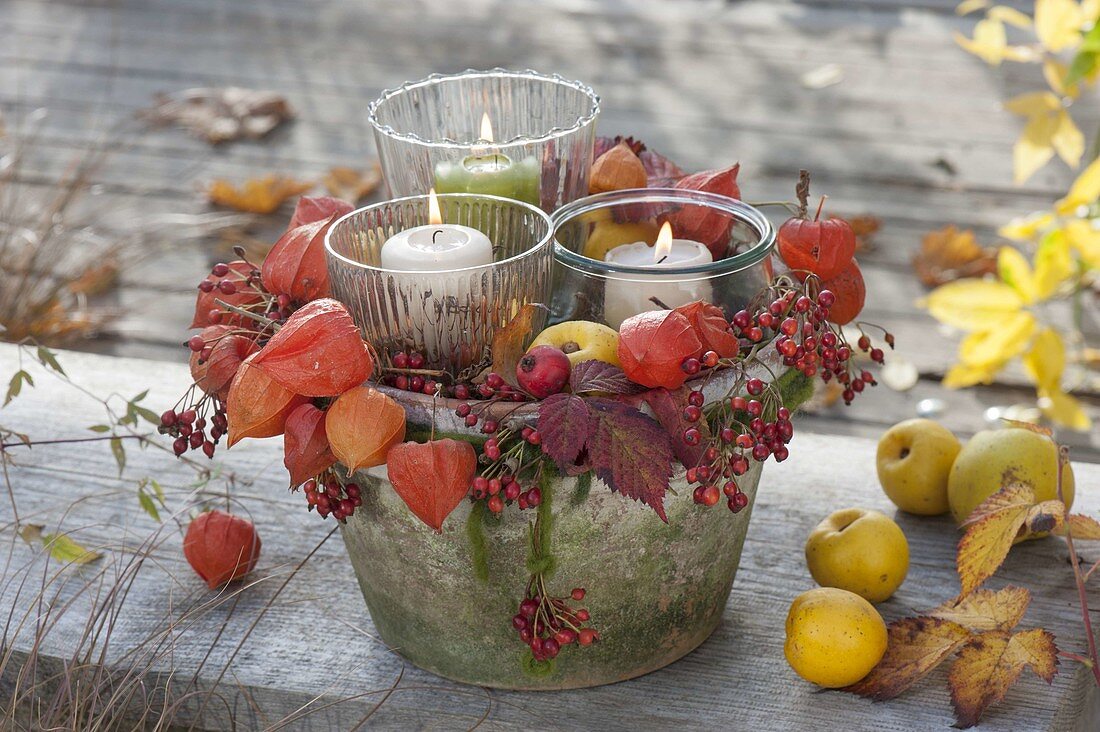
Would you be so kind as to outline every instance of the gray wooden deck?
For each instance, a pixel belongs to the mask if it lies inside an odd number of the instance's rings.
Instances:
[[[968,30],[973,21],[954,16],[954,0],[834,0],[719,2],[464,0],[460,2],[338,2],[330,0],[268,0],[257,4],[216,0],[2,0],[0,7],[0,104],[10,128],[34,109],[48,111],[23,184],[48,188],[82,150],[151,101],[153,94],[197,86],[237,85],[283,92],[299,112],[298,120],[263,140],[213,148],[175,128],[150,130],[126,123],[125,143],[99,172],[83,210],[100,225],[132,224],[139,216],[207,210],[199,190],[214,177],[238,181],[271,171],[314,177],[333,165],[363,166],[373,153],[364,107],[382,88],[432,72],[496,66],[536,68],[586,80],[603,96],[602,133],[632,133],[691,169],[742,161],[742,187],[746,201],[788,198],[799,167],[813,170],[816,192],[828,192],[838,214],[874,213],[884,222],[873,251],[860,255],[869,288],[866,317],[896,331],[901,355],[916,364],[923,379],[904,395],[879,388],[851,409],[836,407],[805,421],[812,430],[871,436],[913,412],[921,398],[946,399],[944,423],[966,434],[983,428],[986,407],[1033,401],[1018,372],[1010,371],[993,388],[957,393],[942,391],[937,380],[951,361],[955,343],[913,306],[924,291],[907,264],[925,232],[949,223],[973,228],[990,244],[997,224],[1049,205],[1069,179],[1069,171],[1054,163],[1022,187],[1012,185],[1010,149],[1022,123],[1001,109],[1002,100],[1042,83],[1036,67],[991,68],[957,48],[951,32]],[[212,242],[176,246],[168,245],[126,271],[115,302],[125,313],[104,338],[76,345],[87,350],[182,361],[186,354],[178,346],[188,321],[193,284],[221,254]],[[805,87],[802,76],[827,65],[838,67],[840,82],[819,90]],[[1079,455],[1100,460],[1100,436],[1066,435]],[[1100,107],[1081,104],[1074,112],[1083,130],[1097,129]],[[272,238],[288,214],[270,217],[264,228]],[[1100,416],[1100,397],[1088,394],[1090,410]]]
[[[214,594],[184,565],[178,531],[166,511],[159,539],[120,606],[106,662],[142,665],[151,658],[148,682],[173,667],[172,695],[196,692],[178,722],[216,729],[264,729],[293,714],[285,728],[319,730],[370,729],[753,730],[870,730],[916,732],[949,729],[952,722],[945,667],[897,700],[879,704],[838,692],[823,692],[795,677],[783,658],[783,623],[791,599],[813,585],[801,550],[808,531],[823,517],[841,506],[860,505],[896,515],[875,479],[873,441],[798,433],[788,462],[765,467],[742,560],[722,626],[696,651],[665,669],[631,681],[586,690],[554,693],[502,692],[457,685],[411,667],[377,639],[337,532],[302,562],[333,527],[303,510],[301,497],[286,493],[279,440],[246,441],[218,458],[223,470],[251,479],[234,490],[236,512],[251,515],[262,533],[263,553],[249,586]],[[35,619],[50,627],[40,647],[40,676],[50,675],[81,648],[92,603],[107,604],[98,572],[112,585],[158,525],[136,507],[134,482],[145,475],[159,478],[172,509],[185,519],[194,494],[191,473],[159,452],[131,450],[122,479],[106,444],[42,445],[20,453],[11,479],[22,522],[43,522],[52,533],[58,522],[87,548],[105,551],[105,558],[83,569],[59,573],[13,534],[6,496],[0,514],[5,556],[0,573],[0,617],[11,617],[6,650],[24,659]],[[980,725],[981,732],[1092,732],[1100,719],[1100,695],[1084,666],[1063,659],[1052,688],[1025,670],[1020,682]],[[1085,643],[1072,577],[1061,540],[1047,539],[1017,547],[989,586],[1024,585],[1034,597],[1022,627],[1043,626],[1056,634],[1060,648],[1079,652]],[[959,591],[952,560],[958,532],[947,517],[928,519],[896,514],[910,544],[911,566],[906,583],[880,610],[888,620],[935,606]],[[38,384],[2,411],[5,427],[58,438],[87,436],[86,425],[102,420],[102,407],[38,367],[24,363]],[[77,384],[99,395],[130,388],[134,373],[150,388],[149,403],[169,403],[188,384],[185,366],[65,352],[59,358]],[[1100,466],[1077,464],[1078,510],[1098,515]],[[15,348],[0,343],[0,373],[15,370]],[[171,643],[158,652],[154,642],[172,619]],[[42,607],[34,600],[44,582],[53,601]],[[204,716],[196,712],[209,699]]]

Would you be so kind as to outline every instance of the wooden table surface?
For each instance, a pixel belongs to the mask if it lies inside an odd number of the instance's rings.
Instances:
[[[883,219],[873,250],[859,255],[869,289],[865,319],[882,323],[897,333],[900,356],[914,363],[923,378],[905,394],[877,389],[848,410],[836,406],[804,421],[814,431],[874,437],[890,424],[914,415],[920,399],[944,399],[943,422],[965,435],[986,427],[986,408],[1035,401],[1019,370],[1009,369],[992,388],[947,393],[937,382],[953,358],[958,335],[947,334],[913,304],[924,292],[908,265],[924,233],[950,223],[974,229],[990,245],[997,225],[1045,207],[1063,193],[1072,173],[1056,161],[1021,187],[1012,185],[1011,147],[1024,123],[1001,108],[1004,99],[1043,85],[1037,67],[1012,65],[993,70],[955,45],[953,32],[969,33],[974,21],[954,15],[955,0],[750,0],[738,3],[551,0],[412,0],[396,3],[325,0],[268,0],[258,4],[217,0],[0,0],[0,106],[12,131],[36,109],[47,112],[20,179],[21,185],[45,192],[90,143],[115,135],[120,146],[93,176],[93,188],[76,215],[107,232],[138,229],[153,216],[208,211],[200,191],[215,177],[236,182],[274,172],[314,178],[333,165],[366,166],[374,151],[364,109],[381,89],[434,72],[498,66],[551,71],[590,82],[603,97],[602,134],[634,134],[691,170],[742,162],[741,187],[748,202],[790,198],[799,167],[814,172],[814,191],[831,195],[830,209],[841,214],[872,214]],[[181,362],[194,285],[223,254],[211,240],[179,245],[170,238],[149,257],[126,268],[112,302],[124,312],[102,339],[77,344],[77,348]],[[212,147],[176,128],[148,129],[131,120],[159,92],[227,84],[284,93],[299,117],[263,140]],[[1100,433],[1064,436],[1080,456],[1100,461]],[[1075,104],[1074,117],[1086,132],[1100,124],[1100,105]],[[285,210],[259,224],[271,242],[290,214]],[[837,84],[810,89],[803,76],[824,70]],[[1093,416],[1100,416],[1100,399],[1093,390],[1085,396]],[[1100,331],[1098,323],[1086,323],[1091,339]],[[128,121],[125,134],[104,132]]]
[[[952,719],[943,669],[898,700],[877,704],[840,692],[822,692],[797,678],[782,658],[783,622],[790,600],[812,586],[801,547],[810,528],[831,511],[856,504],[896,514],[876,483],[873,441],[798,433],[788,462],[766,466],[733,594],[719,630],[695,652],[667,668],[635,680],[594,689],[557,693],[511,693],[457,685],[411,667],[377,639],[337,532],[325,541],[288,582],[291,572],[333,527],[304,510],[301,496],[288,494],[279,440],[245,441],[217,459],[219,474],[240,476],[234,511],[251,515],[263,539],[263,553],[250,585],[221,595],[210,591],[183,563],[180,532],[169,514],[185,517],[196,499],[191,473],[159,450],[130,448],[122,477],[105,442],[45,445],[13,453],[20,464],[9,473],[21,521],[63,531],[106,556],[85,568],[64,570],[51,581],[47,607],[34,603],[42,582],[60,569],[14,535],[10,504],[0,499],[5,558],[0,585],[0,617],[10,618],[1,647],[16,654],[0,685],[10,693],[11,675],[30,646],[28,622],[49,618],[53,625],[40,642],[40,674],[55,671],[80,645],[100,572],[113,579],[159,526],[137,506],[136,485],[143,476],[155,477],[164,487],[168,504],[160,542],[135,576],[131,592],[120,607],[107,661],[114,664],[174,620],[169,653],[151,664],[150,674],[174,668],[173,692],[197,691],[191,711],[212,687],[217,693],[199,724],[210,728],[265,728],[292,714],[293,729],[350,729],[363,720],[378,729],[634,729],[877,730],[896,732],[949,729]],[[980,730],[1092,731],[1100,718],[1100,696],[1083,666],[1064,660],[1052,688],[1026,671],[1003,703],[990,711]],[[1035,595],[1023,627],[1043,626],[1055,633],[1060,648],[1077,651],[1085,644],[1063,542],[1049,538],[1017,547],[990,585],[1022,584]],[[949,520],[896,515],[911,547],[911,569],[904,586],[880,609],[887,620],[932,607],[958,593],[952,557],[958,534]],[[102,405],[24,357],[36,384],[0,412],[0,424],[42,440],[89,436],[87,426],[102,421]],[[172,403],[188,382],[186,369],[174,364],[62,352],[59,360],[76,384],[99,396],[150,389],[146,402],[153,408]],[[1076,464],[1079,511],[1100,513],[1100,466]],[[0,345],[0,374],[12,373],[20,363],[15,347]]]

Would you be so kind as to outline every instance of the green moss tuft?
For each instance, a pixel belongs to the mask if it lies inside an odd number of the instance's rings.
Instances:
[[[799,407],[813,396],[814,390],[814,380],[796,369],[791,368],[778,377],[774,385],[779,391],[784,405],[792,412],[796,411]]]
[[[487,508],[483,502],[479,501],[474,504],[466,523],[466,532],[470,545],[471,557],[475,578],[484,583],[488,583],[489,573],[487,557],[488,549],[484,529],[484,515]]]

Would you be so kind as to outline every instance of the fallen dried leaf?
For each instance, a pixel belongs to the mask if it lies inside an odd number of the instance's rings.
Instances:
[[[252,90],[238,87],[218,88],[191,88],[173,95],[158,94],[153,107],[139,112],[139,117],[157,124],[176,124],[214,144],[245,138],[262,138],[284,121],[293,118],[295,112],[283,96],[273,92]]]
[[[863,214],[850,217],[844,217],[849,224],[856,237],[856,254],[866,251],[873,251],[875,247],[874,238],[875,234],[881,229],[882,223],[878,217],[870,214]]]
[[[329,194],[344,201],[355,203],[377,190],[383,180],[380,166],[376,163],[363,171],[344,166],[339,166],[331,168],[321,181]]]
[[[24,524],[19,532],[21,537],[29,544],[40,542],[49,552],[54,559],[67,564],[72,563],[80,565],[87,564],[101,558],[102,554],[87,549],[65,534],[60,533],[56,534],[43,533],[44,526],[35,524]]]
[[[920,251],[914,257],[911,264],[923,284],[929,287],[936,287],[961,278],[978,277],[993,273],[997,270],[996,249],[982,247],[976,242],[973,232],[969,230],[961,231],[952,225],[929,233],[923,237]]]
[[[967,728],[976,725],[987,708],[1003,699],[1009,687],[1014,685],[1025,665],[1050,685],[1057,671],[1058,651],[1052,634],[1042,629],[1032,629],[1013,634],[1003,631],[991,631],[978,635],[967,643],[952,666],[949,676],[949,684],[958,727]]]
[[[526,303],[507,325],[495,333],[491,344],[492,370],[514,386],[518,385],[515,379],[515,370],[520,359],[525,352],[527,345],[531,340],[536,327],[540,327],[545,317],[546,307],[540,304]]]
[[[208,199],[212,204],[244,212],[260,214],[270,214],[276,211],[286,200],[304,193],[315,186],[312,182],[301,181],[287,176],[269,175],[259,178],[249,179],[239,188],[227,181],[219,179],[212,182],[207,191]]]
[[[894,698],[907,690],[933,670],[946,658],[970,639],[971,634],[965,627],[952,621],[933,617],[910,617],[891,622],[888,628],[888,644],[886,654],[868,676],[844,690],[880,701]]]
[[[1073,539],[1078,540],[1087,540],[1100,541],[1100,522],[1089,516],[1078,514],[1072,514],[1067,517],[1065,525],[1060,530],[1056,530],[1054,533],[1065,536],[1067,528],[1072,534]]]

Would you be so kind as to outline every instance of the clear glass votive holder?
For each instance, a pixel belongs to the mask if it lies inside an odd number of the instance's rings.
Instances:
[[[387,241],[401,232],[430,224],[429,197],[424,195],[395,199],[358,209],[337,220],[326,235],[325,246],[333,296],[347,306],[368,341],[376,351],[383,366],[392,366],[392,355],[400,351],[423,353],[428,369],[445,369],[453,375],[479,362],[488,351],[494,335],[528,303],[549,303],[552,262],[552,231],[549,216],[533,205],[505,198],[467,194],[438,195],[444,231],[451,225],[470,227],[486,235],[491,243],[491,263],[450,269],[387,269],[382,266],[382,250]],[[538,309],[534,333],[544,325],[546,309]]]
[[[586,84],[532,71],[491,70],[432,76],[385,91],[369,105],[369,121],[373,129],[384,178],[392,197],[425,194],[433,187],[438,193],[469,193],[500,196],[525,201],[548,212],[587,194],[595,134],[595,125],[600,109],[598,96]]]
[[[774,228],[760,211],[738,200],[705,192],[667,188],[621,190],[589,196],[557,209],[553,216],[555,268],[550,323],[579,319],[604,323],[617,330],[624,319],[643,311],[677,307],[699,299],[720,306],[729,317],[748,304],[770,281],[775,273],[771,256],[775,243]],[[661,254],[654,245],[664,224],[670,224],[676,253],[699,250],[708,261],[680,266],[661,262]],[[625,258],[630,264],[604,260],[608,253],[625,244],[612,257],[632,249],[633,253]]]

